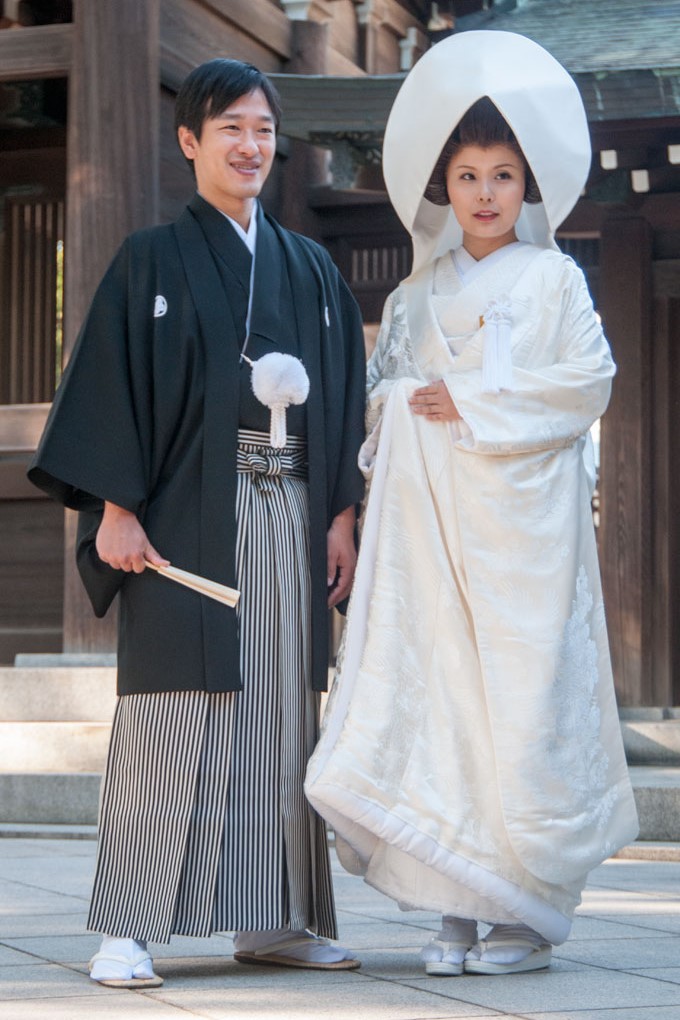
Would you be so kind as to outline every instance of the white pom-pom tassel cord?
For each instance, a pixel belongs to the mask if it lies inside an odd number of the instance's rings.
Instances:
[[[285,447],[287,442],[287,432],[286,409],[285,405],[279,404],[271,405],[270,426],[270,444],[272,448],[281,449]]]
[[[290,355],[273,351],[254,362],[242,355],[252,367],[251,383],[254,394],[258,400],[270,409],[270,443],[273,448],[284,448],[287,442],[286,409],[290,404],[303,404],[307,398],[309,391],[309,379],[303,364],[300,360]]]
[[[512,390],[513,386],[511,347],[511,305],[509,297],[503,296],[490,302],[484,314],[484,340],[482,366],[482,391],[488,393],[498,393],[502,390]]]

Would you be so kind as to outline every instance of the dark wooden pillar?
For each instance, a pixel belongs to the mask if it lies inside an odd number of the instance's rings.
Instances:
[[[653,376],[654,396],[651,414],[653,433],[652,453],[653,521],[652,653],[653,696],[655,704],[666,707],[680,705],[680,564],[677,559],[680,554],[680,397],[678,390],[680,382],[680,299],[659,295],[654,304],[653,343]]]
[[[159,98],[159,22],[160,0],[75,0],[72,61],[69,88],[67,157],[67,225],[65,251],[65,359],[68,358],[96,287],[118,246],[130,231],[157,221],[158,200]],[[95,620],[76,571],[73,553],[75,515],[66,512],[65,535],[64,652],[106,652],[115,648],[115,619]]]
[[[633,217],[606,221],[602,230],[599,304],[604,326],[618,366],[610,406],[602,421],[601,448],[601,505],[600,552],[606,609],[617,692],[621,705],[655,705],[652,667],[653,587],[652,402],[652,322],[651,229],[644,219]]]
[[[314,236],[316,228],[316,220],[309,207],[309,187],[325,183],[327,154],[321,149],[300,141],[291,140],[289,153],[284,172],[281,207],[279,217],[286,228]],[[286,73],[311,74],[326,74],[328,61],[328,25],[313,21],[292,20],[291,58],[285,69]],[[283,114],[284,126],[286,112],[284,107]]]

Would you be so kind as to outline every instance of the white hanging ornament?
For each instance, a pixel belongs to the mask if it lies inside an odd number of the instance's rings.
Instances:
[[[298,405],[306,402],[310,385],[309,378],[302,362],[291,355],[278,352],[272,352],[253,362],[243,354],[242,357],[252,366],[251,385],[256,397],[261,403],[270,408],[270,445],[274,448],[284,448],[287,442],[286,409],[291,404]]]
[[[504,294],[490,301],[483,315],[484,331],[484,339],[482,369],[482,392],[496,394],[503,390],[513,390],[513,371],[511,349],[511,321],[512,307],[510,297]]]

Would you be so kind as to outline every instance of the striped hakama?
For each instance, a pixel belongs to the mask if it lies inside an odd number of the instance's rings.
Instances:
[[[318,735],[318,695],[311,690],[309,524],[305,440],[290,436],[285,450],[273,450],[265,434],[239,430],[236,556],[243,691],[237,693],[177,692],[129,695],[118,698],[102,795],[98,857],[88,928],[106,934],[167,943],[172,933],[206,937],[213,932],[308,928],[328,938],[337,938],[325,824],[308,805],[303,792],[305,769]]]

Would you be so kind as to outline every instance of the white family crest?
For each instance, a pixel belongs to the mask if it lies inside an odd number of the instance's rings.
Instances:
[[[159,294],[155,296],[154,303],[154,318],[163,317],[167,312],[168,307],[166,298],[163,295]]]

